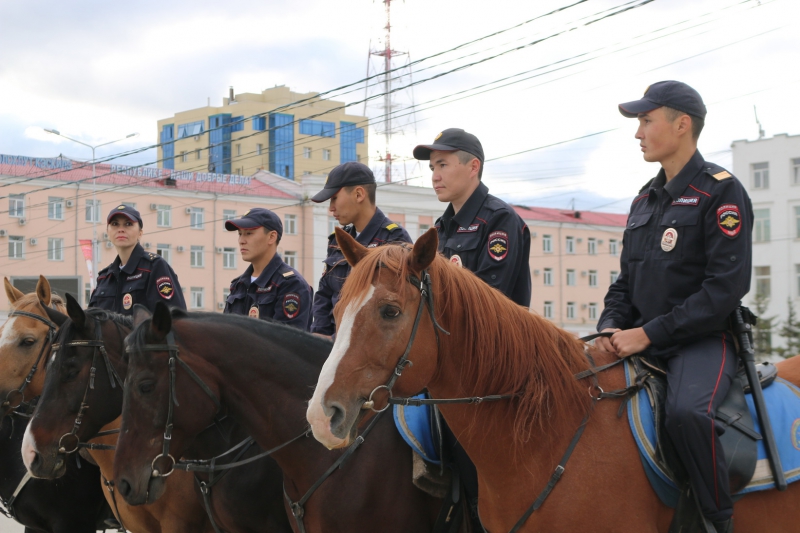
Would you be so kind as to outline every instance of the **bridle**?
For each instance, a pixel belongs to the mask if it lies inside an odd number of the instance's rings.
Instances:
[[[5,401],[0,406],[1,408],[13,410],[19,408],[24,400],[24,391],[31,382],[38,368],[46,349],[49,347],[53,340],[58,327],[55,323],[48,319],[39,315],[25,311],[18,310],[14,310],[9,313],[8,318],[20,316],[36,320],[48,326],[48,332],[46,336],[36,360],[20,387],[12,390],[8,392]]]

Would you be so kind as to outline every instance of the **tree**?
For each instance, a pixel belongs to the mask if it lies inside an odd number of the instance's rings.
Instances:
[[[774,326],[775,316],[769,317],[763,316],[769,304],[769,297],[762,293],[757,292],[753,299],[754,311],[758,318],[757,323],[754,328],[753,334],[754,340],[754,349],[756,357],[762,359],[768,358],[775,353],[772,347],[772,330]]]
[[[787,319],[783,321],[782,326],[779,331],[780,336],[786,339],[786,347],[774,350],[782,357],[787,358],[800,354],[800,323],[797,318],[791,297],[787,297],[788,310]]]

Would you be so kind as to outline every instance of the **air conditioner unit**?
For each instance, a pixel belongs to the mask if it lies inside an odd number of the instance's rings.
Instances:
[[[540,270],[539,269],[535,269],[533,272],[534,275],[537,276],[540,274]]]
[[[151,203],[149,207],[150,207],[150,210],[157,210],[158,205],[154,203]]]
[[[192,208],[190,207],[186,207],[185,210],[185,214],[189,215],[190,214],[192,213]]]
[[[22,217],[18,219],[18,224],[22,226],[24,226],[27,222],[26,218]]]
[[[74,207],[75,203],[75,201],[73,200],[68,200],[70,199],[66,200],[66,206],[67,208],[71,208]]]
[[[151,243],[149,242],[145,242],[144,244],[143,242],[143,246],[146,250],[147,249],[151,248]]]
[[[596,242],[600,245],[604,244],[604,240],[601,239]]]
[[[215,250],[217,254],[222,254],[223,252],[223,248],[221,247],[216,247]]]
[[[8,234],[7,230],[3,229],[0,229],[0,237],[6,237]]]
[[[218,302],[218,309],[223,310],[224,310],[226,302],[225,304],[224,300],[223,302]]]
[[[532,238],[536,238],[537,236],[537,232],[531,232],[530,237]]]
[[[38,239],[36,238],[30,238],[29,243],[33,246],[38,244]]]
[[[587,271],[581,271],[581,275],[582,277],[586,277],[587,275]]]
[[[585,304],[581,304],[581,308],[584,309],[586,309],[588,307],[587,304],[583,303]]]
[[[184,252],[185,248],[184,246],[177,245],[176,250],[179,253]]]
[[[113,243],[110,241],[105,242],[106,248],[110,249],[113,248]]]
[[[102,236],[103,241],[104,240],[108,240],[109,238],[109,234],[104,232]]]
[[[577,242],[580,243],[582,243],[583,239],[581,238],[577,238]]]
[[[194,138],[195,141],[199,141],[200,139],[200,135],[195,135]]]

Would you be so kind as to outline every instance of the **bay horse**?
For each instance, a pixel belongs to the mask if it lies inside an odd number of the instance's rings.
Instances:
[[[119,428],[122,406],[122,386],[111,387],[114,371],[123,382],[127,374],[127,359],[124,355],[123,340],[132,328],[132,318],[99,309],[83,309],[69,293],[66,297],[68,317],[49,310],[50,318],[61,324],[56,342],[60,346],[49,365],[48,373],[30,430],[31,442],[24,451],[29,468],[38,476],[49,477],[59,475],[59,462],[65,455],[58,450],[62,446],[73,448],[78,441],[116,445],[117,435],[94,438],[99,432]],[[257,532],[288,533],[291,529],[283,505],[280,470],[274,462],[268,459],[255,462],[248,468],[222,478],[211,488],[209,502],[217,526],[226,531],[241,533]],[[163,497],[140,506],[132,506],[117,494],[110,503],[119,514],[123,526],[134,531],[213,531],[213,526],[208,519],[199,484],[190,472],[177,472],[167,480]],[[194,452],[209,458],[221,454],[247,436],[229,420],[212,427],[210,444]],[[100,467],[104,480],[113,480],[113,466],[116,459],[113,451],[88,449]],[[87,341],[101,344],[108,358],[107,364],[100,358],[95,359],[95,347],[71,345]],[[61,437],[72,432],[80,406],[84,401],[87,406],[73,437]],[[93,390],[88,387],[92,365],[96,365]],[[208,475],[201,475],[201,481],[208,482]]]
[[[129,364],[124,399],[122,428],[115,466],[115,482],[126,499],[135,502],[162,491],[163,474],[171,469],[171,457],[180,457],[190,442],[215,418],[220,405],[252,435],[263,449],[270,450],[283,472],[286,497],[296,503],[314,486],[318,487],[301,507],[287,505],[298,518],[293,523],[294,531],[312,533],[352,533],[363,532],[402,533],[431,531],[442,502],[415,487],[412,481],[412,453],[398,433],[390,416],[378,418],[362,445],[339,469],[336,464],[344,452],[327,450],[311,438],[304,415],[309,395],[332,345],[329,340],[283,325],[235,315],[170,310],[159,302],[152,316],[143,306],[134,308],[136,327],[128,337]],[[171,440],[165,443],[165,426],[172,424]],[[318,484],[328,470],[332,474]]]
[[[352,268],[335,311],[338,328],[335,345],[323,369],[306,415],[317,439],[331,449],[349,445],[365,407],[380,408],[387,402],[387,385],[394,397],[406,397],[427,389],[431,397],[441,399],[497,395],[509,397],[475,405],[440,405],[440,411],[477,468],[479,483],[479,512],[483,525],[490,533],[510,532],[557,473],[569,447],[580,437],[559,480],[545,501],[521,526],[520,532],[548,532],[577,531],[663,533],[669,529],[673,511],[661,502],[647,480],[626,416],[618,417],[619,402],[593,399],[598,393],[592,380],[575,380],[574,375],[589,368],[584,344],[568,332],[513,302],[472,274],[437,254],[438,236],[433,228],[420,237],[413,247],[386,246],[368,250],[337,228],[336,239]],[[796,532],[800,484],[794,483],[784,493],[773,490],[750,494],[735,503],[736,532]],[[623,369],[619,365],[599,375],[599,387],[607,391],[625,388]],[[599,366],[616,360],[614,354],[593,352],[594,363]],[[407,363],[399,362],[407,349]]]
[[[25,532],[44,531],[51,533],[88,533],[105,529],[104,520],[112,516],[98,481],[100,473],[97,467],[82,460],[80,465],[74,460],[65,464],[65,476],[57,482],[29,478],[20,453],[21,442],[28,423],[28,409],[43,381],[44,364],[36,365],[36,360],[43,361],[49,356],[54,324],[50,323],[44,307],[52,305],[64,311],[64,304],[60,297],[53,295],[46,279],[40,276],[34,293],[24,294],[4,279],[5,291],[12,308],[8,320],[0,329],[0,399],[7,404],[0,409],[0,495],[6,516],[12,517],[25,527]],[[31,382],[23,387],[29,377]]]

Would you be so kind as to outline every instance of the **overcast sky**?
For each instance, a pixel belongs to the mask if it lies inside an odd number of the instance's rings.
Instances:
[[[619,115],[616,104],[639,98],[650,83],[675,78],[691,84],[703,95],[709,111],[699,148],[706,158],[729,168],[731,140],[757,138],[754,104],[766,134],[800,134],[799,3],[795,0],[655,0],[638,7],[644,0],[586,0],[578,5],[415,65],[412,79],[417,82],[545,37],[544,41],[418,85],[396,94],[392,103],[398,115],[414,101],[418,106],[415,116],[397,120],[404,132],[395,136],[394,153],[409,158],[412,145],[430,141],[445,127],[462,127],[480,136],[487,160],[612,129],[607,133],[487,163],[484,179],[494,193],[513,203],[626,212],[627,201],[659,168],[643,162],[634,135],[636,123]],[[220,103],[231,85],[239,92],[257,92],[282,83],[297,91],[324,91],[365,78],[369,48],[383,48],[384,3],[365,0],[287,2],[274,0],[243,0],[227,5],[203,0],[147,0],[125,3],[82,0],[0,1],[0,154],[90,158],[89,150],[41,131],[50,127],[89,143],[102,143],[139,131],[140,137],[99,150],[99,157],[157,142],[156,121],[183,110]],[[418,60],[512,26],[580,0],[393,1],[392,46]],[[370,130],[371,165],[378,170],[383,138]],[[430,175],[426,168],[409,164],[404,175],[423,185]],[[117,162],[139,165],[156,160],[155,149]],[[336,98],[351,104],[365,97],[364,84]],[[635,9],[586,25],[622,7]],[[367,116],[379,116],[383,110],[371,104]],[[504,88],[494,81],[525,72],[507,80]],[[358,115],[365,109],[361,103],[350,108]]]

